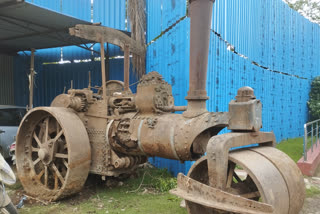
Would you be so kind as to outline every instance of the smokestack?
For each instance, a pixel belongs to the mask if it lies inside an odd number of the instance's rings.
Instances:
[[[206,85],[208,58],[210,36],[210,32],[212,16],[212,9],[214,0],[189,0],[190,4],[189,10],[190,22],[190,59],[189,82],[189,89],[188,94],[186,98],[188,101],[188,107],[186,112],[184,112],[184,116],[189,117],[194,117],[199,115],[207,111],[206,106],[206,101],[209,97],[207,96]]]

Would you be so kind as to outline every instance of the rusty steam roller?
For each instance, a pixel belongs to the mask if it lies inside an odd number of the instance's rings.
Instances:
[[[76,90],[71,88],[67,94],[61,94],[54,99],[50,107],[38,107],[30,110],[23,120],[19,128],[16,147],[18,175],[26,192],[45,200],[57,200],[81,191],[89,173],[107,176],[118,176],[132,172],[138,165],[147,161],[147,157],[156,156],[183,161],[196,160],[187,175],[178,174],[178,187],[170,192],[185,199],[188,213],[193,214],[229,213],[290,214],[298,214],[304,202],[305,193],[303,177],[295,163],[285,154],[275,148],[275,135],[271,132],[261,132],[262,122],[261,114],[262,104],[255,96],[252,87],[243,87],[239,89],[235,100],[229,101],[229,112],[209,112],[206,108],[207,95],[206,84],[209,43],[212,14],[213,0],[190,0],[190,17],[191,21],[190,44],[190,80],[186,106],[175,106],[171,87],[158,72],[150,72],[142,77],[134,95],[128,88],[128,82],[112,81],[104,82],[99,92],[95,93],[89,88]],[[238,166],[248,173],[245,178],[240,178],[234,170]],[[80,32],[84,29],[79,26],[73,31],[76,36],[87,37]],[[229,151],[233,147],[241,147],[258,143],[258,146]],[[231,133],[217,135],[226,126]],[[183,111],[183,114],[174,114],[175,111]]]

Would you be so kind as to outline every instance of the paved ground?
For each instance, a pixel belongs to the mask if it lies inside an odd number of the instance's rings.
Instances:
[[[303,209],[300,213],[301,214],[320,214],[320,195],[317,195],[310,198],[306,198],[305,201]],[[314,187],[320,189],[320,167],[319,167],[314,177],[306,179],[305,178],[306,188],[308,188]]]
[[[306,198],[305,201],[303,209],[300,213],[301,214],[320,214],[320,197],[319,195],[311,198]]]

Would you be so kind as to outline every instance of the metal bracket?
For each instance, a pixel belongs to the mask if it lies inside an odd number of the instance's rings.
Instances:
[[[221,189],[221,190],[225,190],[227,181],[228,160],[229,154],[229,150],[234,147],[238,147],[256,144],[267,146],[271,146],[275,147],[276,143],[274,133],[270,132],[251,132],[241,133],[234,132],[230,133],[219,135],[212,137],[209,141],[207,147],[208,166],[209,182],[210,186]]]
[[[146,47],[140,44],[122,31],[117,30],[112,28],[102,26],[98,26],[81,24],[77,24],[74,28],[69,28],[69,34],[80,38],[86,39],[100,43],[102,38],[103,42],[107,42],[116,45],[120,47],[124,50],[125,46],[126,45],[130,46],[129,47],[130,52],[134,53],[140,56],[144,56],[145,55]]]
[[[235,195],[229,193],[216,188],[211,187],[205,184],[203,184],[191,178],[179,173],[178,176],[178,187],[170,191],[170,193],[186,199],[187,201],[202,205],[209,208],[218,209],[234,213],[249,214],[269,214],[274,213],[273,207],[271,205],[251,200]]]

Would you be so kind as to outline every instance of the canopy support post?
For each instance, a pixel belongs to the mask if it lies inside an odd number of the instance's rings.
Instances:
[[[129,78],[130,61],[130,54],[129,45],[124,45],[124,91],[129,91],[129,80],[130,76]]]
[[[100,47],[100,53],[101,57],[100,58],[101,62],[101,66],[102,80],[103,97],[101,98],[105,100],[106,98],[106,81],[105,64],[105,56],[104,43],[102,39],[101,38]]]
[[[31,56],[30,67],[29,84],[29,108],[27,109],[31,110],[33,107],[33,99],[34,83],[34,73],[35,75],[34,66],[34,54],[35,50],[33,47],[31,50]]]

